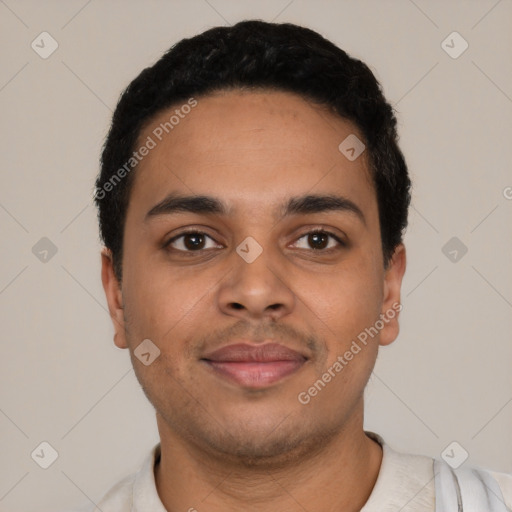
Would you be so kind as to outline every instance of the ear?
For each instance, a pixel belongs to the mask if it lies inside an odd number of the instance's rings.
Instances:
[[[379,343],[383,346],[391,344],[397,337],[399,333],[399,326],[398,317],[402,307],[400,303],[400,299],[402,279],[406,268],[406,252],[404,244],[399,244],[396,248],[386,270],[385,269],[383,292],[383,300],[381,314],[380,318],[384,321],[384,326],[380,333],[380,339]]]
[[[124,309],[122,297],[122,291],[118,280],[114,272],[112,253],[108,248],[103,248],[101,252],[102,264],[102,270],[101,272],[102,282],[106,297],[111,318],[112,319],[115,332],[114,337],[114,343],[120,348],[128,348],[125,335],[124,316]]]

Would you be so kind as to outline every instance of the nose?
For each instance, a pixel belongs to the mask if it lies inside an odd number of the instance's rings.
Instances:
[[[265,249],[253,260],[243,257],[237,252],[233,251],[232,257],[233,261],[233,269],[226,276],[219,289],[218,298],[219,307],[223,313],[245,320],[253,319],[258,320],[268,317],[272,320],[276,320],[291,313],[295,307],[296,297],[288,283],[284,265],[278,265],[278,255],[272,253],[271,249]]]

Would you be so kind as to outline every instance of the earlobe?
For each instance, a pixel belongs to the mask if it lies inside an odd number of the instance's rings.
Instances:
[[[381,317],[384,322],[384,326],[380,333],[380,345],[388,345],[394,341],[397,337],[399,332],[399,324],[398,319],[402,306],[400,301],[402,280],[406,269],[406,252],[404,244],[399,244],[396,248],[390,261],[388,267],[385,271],[383,291],[383,300],[381,313]]]
[[[114,272],[112,255],[110,250],[106,247],[101,250],[102,267],[101,276],[110,314],[114,328],[114,344],[120,348],[128,348],[125,333],[124,317],[122,291],[118,280]]]

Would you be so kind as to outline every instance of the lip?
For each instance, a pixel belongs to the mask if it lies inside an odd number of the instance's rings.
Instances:
[[[237,343],[223,347],[205,355],[202,360],[219,375],[244,387],[256,389],[268,386],[277,382],[299,370],[307,360],[305,356],[296,351],[279,344],[274,343],[258,344]]]

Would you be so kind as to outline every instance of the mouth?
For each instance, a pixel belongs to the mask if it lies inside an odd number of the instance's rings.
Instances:
[[[299,370],[307,362],[307,357],[282,345],[273,343],[254,345],[240,343],[224,347],[206,355],[201,360],[219,376],[244,387],[254,389],[263,388],[276,383]]]

